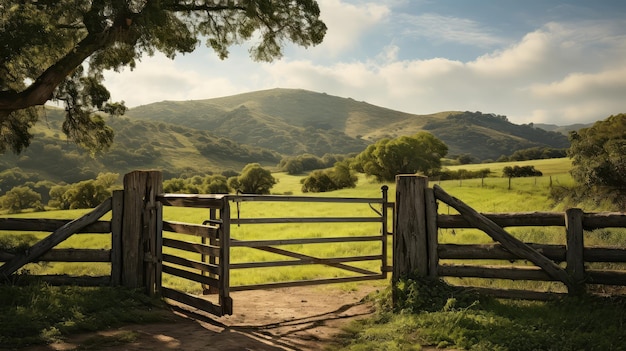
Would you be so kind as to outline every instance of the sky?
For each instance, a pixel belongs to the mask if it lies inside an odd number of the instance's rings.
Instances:
[[[160,54],[143,58],[134,70],[105,73],[105,83],[115,101],[123,100],[131,107],[167,100],[177,101],[207,99],[272,88],[303,89],[356,100],[408,113],[427,114],[445,111],[477,111],[507,116],[512,123],[546,123],[560,125],[594,122],[619,113],[626,113],[626,0],[378,0],[318,0],[322,18],[328,28],[324,43],[314,47],[304,48],[291,44],[285,45],[283,57],[270,63],[254,62],[248,54],[249,44],[233,47],[227,60],[220,60],[212,50],[201,44],[192,54],[178,55],[173,61]]]

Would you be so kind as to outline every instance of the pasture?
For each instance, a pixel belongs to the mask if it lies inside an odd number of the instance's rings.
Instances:
[[[478,350],[527,350],[626,349],[625,335],[620,326],[626,323],[626,308],[622,300],[607,301],[594,299],[557,301],[552,303],[485,299],[436,284],[426,289],[419,281],[403,281],[400,289],[407,294],[403,313],[392,313],[389,288],[383,293],[372,297],[379,303],[379,312],[373,317],[348,327],[332,348],[340,350],[375,350],[383,347],[389,350],[419,350],[422,344]],[[550,185],[572,183],[568,174],[569,160],[550,160],[518,162],[509,165],[533,165],[545,174],[541,177],[513,179],[509,190],[508,179],[494,176],[483,179],[456,180],[437,182],[447,192],[483,212],[562,211],[562,204],[551,202],[548,197]],[[231,238],[244,240],[312,237],[346,235],[369,235],[379,233],[380,227],[374,224],[265,224],[232,226]],[[234,216],[238,215],[242,218],[285,217],[360,216],[372,215],[369,206],[347,206],[310,203],[294,206],[287,203],[263,203],[248,202],[232,207]],[[310,266],[233,271],[231,277],[233,285],[315,278],[321,273]],[[47,263],[27,265],[27,271],[34,274],[103,275],[110,271],[110,264]],[[365,254],[376,248],[364,243],[356,245],[311,245],[289,249],[323,257]],[[73,315],[51,327],[43,327],[48,336],[31,337],[35,342],[48,341],[73,330],[67,323],[86,329],[90,322],[77,308]],[[340,197],[380,197],[382,185],[361,176],[356,188],[314,195]],[[491,241],[487,235],[476,230],[439,230],[439,240],[445,243],[478,243]],[[513,231],[514,235],[524,241],[547,243],[563,243],[564,237],[562,230],[540,230],[528,228]],[[110,237],[102,234],[79,234],[62,243],[60,247],[89,248],[110,248]],[[164,219],[199,224],[209,217],[209,210],[165,207]],[[2,232],[0,236],[0,247],[22,247],[44,237],[49,233]],[[254,262],[276,259],[273,254],[247,248],[232,248],[231,262]],[[299,181],[303,177],[277,173],[279,182],[273,190],[274,194],[302,195]],[[588,242],[600,245],[625,245],[626,235],[622,230],[590,234]],[[10,217],[52,218],[73,219],[89,210],[26,213]],[[200,286],[166,278],[165,285],[196,293],[200,291]],[[69,290],[46,287],[33,287],[57,299]],[[517,283],[493,280],[488,285],[515,289]],[[140,307],[136,316],[121,321],[158,319],[163,317],[146,317]],[[481,164],[474,167],[496,169],[507,164]],[[558,289],[546,283],[534,283],[538,289]],[[394,202],[395,190],[393,184],[389,184],[389,200]],[[449,280],[456,284],[476,283],[468,279]],[[387,280],[366,283],[388,288]],[[440,205],[439,213],[452,213],[452,209]],[[18,324],[6,322],[7,328],[16,329]],[[325,274],[340,275],[345,273],[326,270]],[[344,289],[352,289],[354,283],[342,284]],[[28,317],[45,321],[46,315]],[[142,301],[143,305],[153,308],[153,302]],[[426,306],[431,313],[419,312]],[[35,299],[49,305],[43,297]],[[10,291],[2,291],[3,296],[10,296]],[[21,339],[6,339],[15,344]],[[375,263],[366,269],[376,269]],[[115,292],[105,292],[115,297]]]
[[[493,176],[482,179],[448,180],[436,182],[446,191],[482,212],[514,212],[562,210],[559,204],[552,203],[548,197],[550,185],[571,184],[572,180],[567,172],[570,166],[570,159],[555,159],[518,162],[455,166],[493,169],[496,176],[507,165],[533,165],[544,173],[543,177],[512,178],[510,190],[508,178]],[[380,225],[373,223],[360,223],[356,225],[348,223],[283,223],[231,226],[231,237],[240,240],[255,240],[374,235],[380,233]],[[297,203],[280,202],[272,203],[244,202],[231,205],[232,216],[245,218],[282,217],[318,217],[339,216],[343,217],[370,216],[374,214],[373,210],[366,204]],[[235,270],[231,271],[231,285],[248,285],[282,281],[323,278],[325,274],[336,278],[349,275],[346,271],[315,265],[294,267],[278,267]],[[304,177],[275,173],[278,183],[272,190],[274,194],[380,198],[382,185],[360,174],[356,188],[317,194],[302,194],[299,181]],[[339,257],[374,254],[381,249],[379,243],[360,243],[292,245],[283,248],[299,253],[319,257]],[[25,267],[31,274],[106,275],[110,270],[110,263],[34,263]],[[209,218],[209,211],[205,209],[170,207],[165,206],[163,219],[198,224]],[[441,230],[439,234],[441,243],[488,243],[492,239],[477,230]],[[79,234],[60,244],[58,248],[110,248],[110,236],[100,234]],[[243,247],[231,248],[231,263],[260,262],[281,259],[280,255]],[[519,239],[544,243],[563,243],[564,236],[561,230],[539,231],[527,228],[513,232]],[[32,244],[49,233],[0,233],[0,246],[15,246]],[[86,210],[52,211],[12,215],[16,217],[73,219],[88,211]],[[203,289],[197,284],[164,275],[164,285],[194,293],[199,293]],[[358,263],[361,268],[372,270],[380,269],[380,261]],[[395,184],[387,184],[389,188],[389,199],[392,203],[395,198]],[[166,248],[166,253],[189,256],[190,254]],[[438,212],[449,214],[455,210],[442,205]],[[172,233],[165,232],[165,237],[172,237]]]

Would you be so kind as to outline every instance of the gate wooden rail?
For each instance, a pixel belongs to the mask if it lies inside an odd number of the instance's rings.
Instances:
[[[336,277],[233,286],[230,287],[231,291],[235,291],[335,283],[360,281],[386,278],[388,269],[387,256],[387,244],[389,236],[388,227],[388,210],[393,205],[388,202],[388,186],[382,186],[382,198],[350,198],[328,197],[298,196],[246,195],[228,196],[229,200],[239,204],[246,202],[288,202],[292,206],[302,203],[315,203],[344,204],[354,206],[359,204],[369,205],[376,216],[338,217],[301,217],[231,218],[229,222],[234,225],[286,224],[309,223],[379,223],[381,230],[373,235],[278,239],[269,238],[260,240],[241,240],[231,239],[230,245],[232,248],[241,247],[251,248],[280,255],[288,259],[260,262],[230,263],[230,270],[309,265],[322,265],[339,269],[350,272],[351,276],[343,277]],[[318,257],[284,249],[279,246],[294,245],[353,243],[366,242],[380,243],[377,254],[343,257]],[[380,261],[380,268],[378,272],[358,267],[351,264],[366,261]],[[373,205],[380,206],[377,210]]]

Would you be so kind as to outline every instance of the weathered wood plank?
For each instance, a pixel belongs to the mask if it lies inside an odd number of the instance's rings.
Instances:
[[[520,227],[525,226],[564,226],[565,224],[563,213],[541,212],[522,212],[520,213],[483,213],[482,215],[489,219],[501,227],[509,227],[516,226]],[[473,228],[473,225],[461,215],[451,215],[439,214],[437,220],[437,224],[439,228],[455,229],[462,228]]]
[[[567,250],[566,255],[566,261],[567,263],[566,270],[576,284],[575,286],[570,289],[570,294],[580,294],[584,292],[585,288],[584,284],[585,278],[584,256],[583,217],[583,212],[581,209],[573,208],[565,211],[566,235],[566,246]]]
[[[427,233],[425,221],[425,190],[427,186],[428,179],[425,177],[421,177],[413,175],[396,175],[396,200],[394,236],[393,274],[392,278],[396,281],[402,277],[414,273],[425,277],[428,273],[428,258]]]
[[[0,277],[7,277],[15,272],[24,265],[37,259],[46,252],[68,238],[77,231],[83,228],[87,225],[93,223],[107,212],[111,210],[111,198],[109,198],[89,213],[64,225],[39,242],[35,244],[28,250],[28,254],[16,256],[0,267]]]
[[[198,243],[189,242],[175,239],[167,238],[162,238],[162,242],[163,246],[168,247],[174,248],[190,252],[219,257],[220,253],[220,247],[214,246]]]
[[[217,316],[223,316],[222,307],[218,306],[207,300],[182,292],[177,291],[169,288],[163,287],[161,292],[162,296],[168,299],[182,303],[182,304],[190,306]]]
[[[306,265],[318,264],[325,265],[350,262],[357,262],[377,260],[381,260],[381,255],[371,255],[369,256],[341,257],[342,258],[314,258],[295,260],[273,261],[238,263],[231,263],[230,268],[234,269],[261,268]],[[368,271],[372,275],[379,273]]]
[[[150,251],[150,246],[149,229],[152,225],[146,222],[145,212],[147,204],[154,203],[154,196],[161,193],[162,185],[162,176],[161,172],[155,171],[134,171],[124,176],[124,199],[122,229],[122,247],[123,261],[122,277],[121,281],[123,286],[133,288],[146,287],[145,265],[145,255],[146,251]],[[151,250],[151,255],[155,252]]]
[[[606,270],[598,270],[596,269],[592,270],[590,269],[586,271],[589,278],[587,283],[592,284],[617,285],[622,286],[626,286],[626,271]]]
[[[382,222],[381,217],[309,217],[293,218],[287,217],[285,218],[232,218],[231,221],[234,224],[264,224],[287,223],[378,223]]]
[[[521,260],[518,256],[513,254],[500,244],[495,243],[493,244],[440,244],[438,247],[438,254],[440,259],[476,259],[481,260],[485,259],[504,260],[512,260],[510,261]],[[561,262],[565,261],[565,245],[553,245],[531,244],[526,244],[550,259],[557,262]]]
[[[167,265],[162,265],[162,272],[193,281],[203,284],[214,286],[219,286],[219,280],[212,277],[206,276],[196,273],[184,270]]]
[[[428,249],[428,275],[431,277],[437,277],[437,266],[439,261],[438,250],[438,239],[437,216],[437,205],[433,190],[428,187],[425,192],[426,218],[427,241]]]
[[[506,260],[519,260],[520,258],[508,251],[500,244],[496,243],[492,244],[440,244],[438,248],[439,259],[483,259]],[[626,248],[608,247],[585,247],[583,253],[585,262],[626,262]],[[527,243],[527,245],[538,251],[551,260],[558,262],[564,262],[566,259],[566,249],[565,245],[536,244],[531,243]]]
[[[535,250],[511,235],[495,223],[462,202],[446,193],[441,187],[435,185],[433,188],[436,197],[443,201],[457,210],[475,227],[482,230],[495,240],[503,244],[505,248],[522,258],[525,258],[542,268],[549,276],[564,283],[570,289],[576,289],[576,284],[566,271],[550,260]]]
[[[251,285],[233,286],[229,287],[231,291],[243,291],[265,289],[281,288],[290,287],[303,286],[327,284],[354,282],[383,279],[383,274],[378,274],[376,275],[366,276],[366,275],[351,277],[347,277],[323,279],[304,280],[300,281],[281,282],[262,284]]]
[[[31,262],[110,262],[111,254],[111,250],[103,249],[52,249]],[[0,252],[0,262],[4,262],[9,261],[15,257],[15,254],[4,252]]]
[[[229,201],[238,202],[260,201],[265,202],[317,202],[340,203],[357,203],[372,204],[383,203],[383,198],[360,198],[338,197],[305,196],[277,195],[261,195],[245,194],[243,195],[226,195],[226,197]]]
[[[320,259],[312,256],[301,254],[278,248],[269,246],[258,246],[260,247],[255,247],[256,249],[286,256],[299,259],[313,260],[315,261]],[[329,266],[341,269],[350,271],[361,274],[369,274],[369,271],[361,268],[348,265],[340,263],[328,263]],[[235,239],[231,239],[230,244],[234,244],[238,241]]]
[[[112,192],[112,208],[111,231],[111,286],[118,286],[121,284],[122,270],[122,229],[123,207],[124,195],[122,190],[117,190]]]
[[[583,219],[583,226],[585,230],[590,230],[604,228],[626,228],[626,213],[622,212],[603,212],[601,213],[585,213]]]
[[[30,231],[53,232],[73,221],[70,219],[52,219],[30,218],[0,218],[0,230],[21,231]],[[110,223],[109,221],[94,221],[94,222],[78,230],[76,234],[86,233],[95,234],[107,234],[111,232]]]
[[[190,235],[207,238],[216,238],[217,236],[218,226],[202,225],[171,221],[163,221],[163,230],[176,233]]]
[[[565,219],[562,212],[521,212],[517,213],[483,213],[483,215],[502,227],[550,226],[565,226]],[[605,228],[621,228],[626,227],[626,213],[618,212],[603,212],[601,213],[585,213],[583,216],[583,226],[584,230],[591,230]],[[453,215],[439,214],[437,223],[440,228],[472,228],[473,226],[465,219],[460,215]]]
[[[231,242],[231,247],[255,247],[268,246],[283,245],[306,244],[329,243],[343,243],[358,242],[381,241],[383,237],[379,235],[375,236],[365,236],[343,237],[327,237],[291,239],[261,240],[239,240]]]
[[[198,261],[191,260],[176,256],[167,254],[162,254],[162,262],[170,263],[190,268],[198,269],[202,272],[210,273],[215,275],[219,275],[219,266],[214,264],[205,263]]]
[[[494,279],[524,280],[541,281],[559,281],[551,277],[544,271],[538,267],[530,266],[523,266],[517,267],[490,265],[473,266],[471,265],[446,265],[438,265],[438,273],[440,276],[455,277],[468,277]]]
[[[198,194],[158,194],[156,200],[160,202],[165,206],[191,207],[200,208],[214,208],[219,209],[223,207],[224,199],[224,195]]]

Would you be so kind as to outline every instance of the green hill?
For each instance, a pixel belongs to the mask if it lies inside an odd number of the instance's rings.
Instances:
[[[213,99],[179,102],[164,101],[131,109],[127,114],[134,119],[162,121],[213,132],[243,144],[268,148],[285,155],[337,153],[342,154],[361,151],[366,145],[381,138],[412,134],[426,129],[449,145],[451,155],[469,154],[480,160],[495,159],[502,155],[509,155],[518,150],[533,147],[542,147],[564,148],[570,146],[567,137],[561,133],[548,131],[528,125],[517,125],[510,122],[503,116],[473,112],[450,111],[427,115],[417,115],[392,110],[353,100],[304,90],[286,89],[272,89]]]
[[[449,155],[469,154],[480,160],[495,159],[502,155],[510,155],[516,150],[539,146],[560,148],[568,146],[567,137],[560,133],[546,131],[530,125],[517,125],[509,122],[506,117],[476,112],[444,112],[427,115],[415,115],[379,107],[363,102],[303,90],[273,89],[207,100],[177,102],[167,101],[133,108],[123,117],[106,119],[115,132],[115,142],[107,153],[93,157],[66,140],[61,130],[63,110],[46,107],[46,114],[31,132],[36,135],[29,148],[19,155],[8,153],[0,156],[0,171],[16,167],[33,174],[32,179],[73,182],[94,178],[99,172],[113,172],[124,174],[136,169],[161,169],[166,177],[212,172],[219,173],[225,170],[241,170],[247,163],[258,162],[267,167],[275,167],[283,156],[310,153],[320,156],[326,153],[339,154],[357,153],[379,138],[407,135],[426,130],[443,140],[449,147]]]
[[[109,151],[92,157],[88,152],[67,141],[61,130],[62,110],[47,108],[45,122],[39,124],[32,130],[35,137],[28,148],[19,155],[8,153],[0,156],[0,170],[18,167],[26,172],[34,174],[33,179],[72,182],[95,178],[99,172],[113,172],[123,174],[139,169],[157,169],[162,170],[166,178],[195,173],[219,173],[225,170],[240,170],[248,163],[258,162],[265,166],[274,167],[280,160],[281,156],[271,150],[243,145],[226,138],[216,136],[210,132],[157,121],[134,120],[127,117],[107,118],[107,124],[115,130],[115,140]]]

